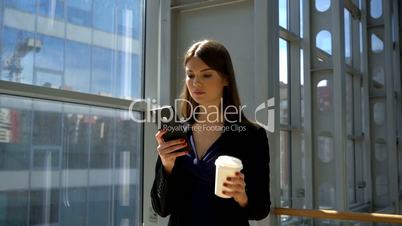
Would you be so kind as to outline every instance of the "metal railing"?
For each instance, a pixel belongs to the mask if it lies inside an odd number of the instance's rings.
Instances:
[[[281,215],[291,216],[304,217],[326,219],[344,220],[353,221],[376,222],[381,223],[385,223],[402,224],[402,215],[393,214],[373,213],[365,213],[351,212],[331,210],[311,210],[303,209],[281,208],[275,208],[273,212],[274,215],[283,216]]]

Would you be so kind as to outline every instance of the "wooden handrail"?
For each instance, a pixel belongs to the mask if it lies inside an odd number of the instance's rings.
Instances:
[[[402,215],[391,214],[373,213],[366,213],[350,212],[331,210],[312,210],[302,209],[280,208],[275,208],[273,215],[284,215],[293,216],[314,218],[329,219],[343,220],[354,221],[377,222],[382,223],[393,223],[402,224]]]

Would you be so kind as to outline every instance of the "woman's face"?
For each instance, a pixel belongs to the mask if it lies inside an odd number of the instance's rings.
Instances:
[[[186,85],[189,92],[191,96],[197,103],[206,107],[211,105],[218,106],[220,105],[220,102],[223,95],[223,89],[227,84],[226,80],[216,71],[212,69],[207,65],[198,57],[191,57],[186,64]]]

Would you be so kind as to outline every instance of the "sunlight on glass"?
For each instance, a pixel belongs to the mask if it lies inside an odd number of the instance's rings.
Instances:
[[[383,42],[377,35],[373,34],[371,36],[371,51],[375,53],[379,53],[383,51],[384,46]]]
[[[331,2],[330,0],[316,0],[315,2],[315,6],[318,11],[323,12],[324,12],[330,8]]]
[[[331,86],[328,80],[322,80],[317,84],[316,89],[316,93],[317,107],[320,112],[326,112],[332,109],[332,95],[333,97]]]
[[[345,60],[347,64],[351,64],[352,63],[351,54],[351,16],[350,12],[346,9],[344,9],[344,19],[345,41]]]
[[[331,55],[332,53],[332,45],[331,34],[330,32],[326,30],[323,30],[319,32],[316,37],[316,46],[323,51]]]
[[[279,79],[281,83],[287,84],[288,82],[288,50],[287,43],[285,40],[281,39],[279,40],[280,56],[280,74],[279,72],[280,77]]]
[[[284,28],[288,28],[287,23],[287,11],[288,1],[286,0],[279,0],[279,25]]]
[[[371,17],[376,19],[382,16],[382,0],[371,0],[370,3],[370,15]]]

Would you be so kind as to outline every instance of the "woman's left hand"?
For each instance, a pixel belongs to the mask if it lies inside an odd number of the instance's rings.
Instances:
[[[223,190],[223,194],[234,198],[235,201],[238,202],[241,207],[243,207],[247,206],[248,202],[248,197],[245,189],[246,185],[244,180],[244,176],[245,175],[240,172],[236,172],[236,176],[232,177],[228,177],[224,183],[223,186],[229,189]]]

